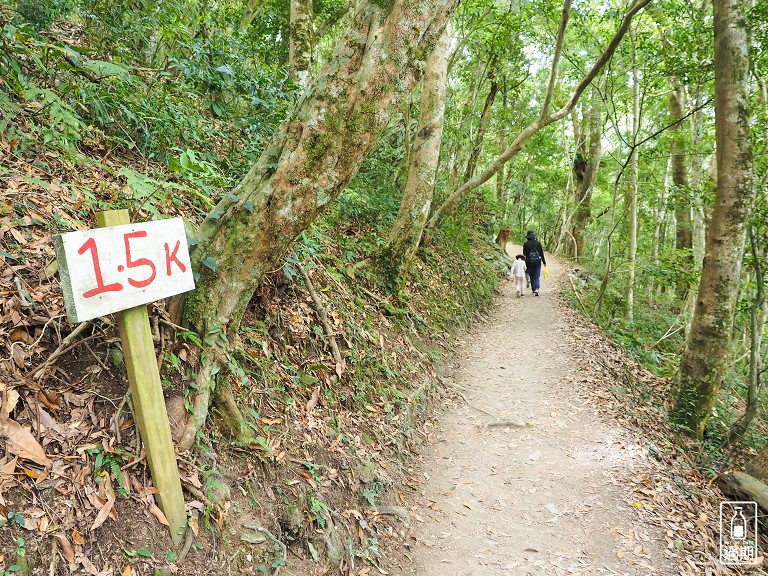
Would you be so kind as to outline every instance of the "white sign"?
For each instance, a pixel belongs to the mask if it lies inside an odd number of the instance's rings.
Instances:
[[[58,235],[54,238],[61,282],[68,316],[71,322],[79,322],[151,302],[194,289],[194,280],[191,268],[184,224],[181,218],[101,228]]]
[[[746,565],[753,564],[758,556],[758,529],[757,518],[758,508],[756,503],[752,501],[725,501],[720,503],[720,562],[725,565]]]

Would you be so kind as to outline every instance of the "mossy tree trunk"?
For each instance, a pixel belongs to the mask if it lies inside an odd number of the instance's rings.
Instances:
[[[671,129],[671,142],[670,147],[672,187],[672,196],[674,200],[676,229],[675,248],[684,254],[683,262],[686,268],[685,273],[680,275],[677,281],[677,293],[680,298],[684,298],[689,287],[685,281],[689,273],[689,269],[693,262],[691,251],[693,247],[691,201],[688,173],[686,161],[686,133],[682,124],[678,124]],[[669,103],[670,123],[679,122],[684,115],[685,90],[679,79],[674,76],[669,79],[670,86]]]
[[[192,253],[193,267],[201,273],[196,289],[185,302],[184,317],[205,339],[203,365],[197,377],[192,424],[183,434],[181,448],[189,447],[206,418],[215,376],[225,368],[226,351],[236,332],[251,298],[267,272],[279,267],[292,243],[341,192],[355,174],[419,76],[424,61],[441,35],[458,0],[395,0],[391,2],[359,2],[350,14],[347,28],[326,65],[310,83],[309,95],[302,98],[268,143],[258,161],[238,185],[214,209],[201,225],[198,248]]]
[[[381,254],[380,260],[389,272],[389,282],[399,284],[405,279],[414,256],[418,248],[431,205],[439,159],[442,139],[448,64],[448,35],[446,31],[441,37],[427,61],[423,84],[418,123],[409,160],[408,174],[398,215]]]
[[[737,301],[747,223],[754,203],[752,146],[750,137],[748,88],[749,70],[745,16],[748,6],[746,0],[723,0],[714,2],[716,144],[717,154],[717,189],[711,224],[708,232],[705,256],[693,320],[680,363],[677,400],[670,417],[689,435],[701,438],[710,415],[726,369],[735,307]]]
[[[589,144],[584,163],[583,172],[575,174],[576,180],[575,200],[576,204],[574,211],[572,232],[573,242],[573,251],[570,255],[578,259],[583,259],[586,252],[586,229],[591,218],[592,192],[594,183],[597,178],[601,156],[602,128],[603,128],[602,101],[597,87],[593,87],[592,91],[588,124],[589,124]]]
[[[313,56],[314,32],[313,4],[311,0],[290,0],[290,26],[289,49],[289,76],[298,85],[303,87],[307,85],[310,73]]]

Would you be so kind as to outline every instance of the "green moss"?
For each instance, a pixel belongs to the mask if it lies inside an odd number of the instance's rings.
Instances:
[[[395,0],[371,0],[371,3],[378,7],[385,12],[388,13],[392,8],[394,6]]]

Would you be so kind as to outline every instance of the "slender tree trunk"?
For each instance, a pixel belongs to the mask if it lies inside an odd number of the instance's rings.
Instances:
[[[639,170],[638,137],[640,126],[640,95],[634,31],[631,32],[632,44],[631,52],[632,56],[633,98],[633,120],[632,139],[633,147],[630,160],[630,175],[625,202],[629,215],[628,246],[628,266],[627,281],[625,293],[625,318],[631,322],[634,318],[634,289],[636,270],[638,227],[638,188]]]
[[[289,76],[298,85],[303,87],[307,85],[310,73],[313,58],[314,30],[313,5],[312,0],[290,0],[290,23],[289,54]]]
[[[472,122],[476,116],[475,109],[479,95],[479,91],[484,83],[490,63],[479,60],[474,71],[474,78],[472,82],[472,90],[465,103],[464,108],[466,111],[461,120],[459,128],[459,133],[463,135],[467,135],[467,138],[456,138],[452,143],[449,155],[450,159],[450,163],[448,185],[449,189],[453,189],[461,180],[461,166],[463,165],[465,157],[466,141],[472,137]]]
[[[691,221],[693,270],[697,272],[701,270],[704,257],[706,238],[706,227],[702,191],[703,168],[701,159],[697,154],[693,154],[690,164],[690,192],[692,208],[692,216]],[[697,150],[701,137],[702,114],[699,109],[691,115],[690,129],[691,133],[691,150]],[[686,338],[689,332],[695,309],[698,287],[698,282],[696,285],[689,288],[686,303]],[[701,105],[701,89],[697,86],[695,99],[696,109]]]
[[[492,73],[489,74],[491,83],[482,111],[474,141],[467,163],[464,174],[465,181],[472,177],[475,171],[480,154],[482,150],[483,143],[490,120],[490,113],[493,103],[498,92],[499,86]]]
[[[548,111],[548,103],[551,102],[555,76],[560,54],[556,53],[554,58],[550,81],[541,116],[521,131],[509,147],[498,156],[487,169],[463,184],[453,191],[439,208],[435,210],[427,225],[428,229],[435,228],[450,213],[455,209],[459,200],[465,194],[481,185],[497,173],[504,164],[519,153],[526,142],[534,135],[544,128],[566,116],[576,104],[584,91],[612,56],[628,29],[635,15],[640,12],[651,0],[635,0],[630,7],[611,41],[590,70],[578,84],[564,106],[551,114],[545,115]],[[563,17],[567,22],[568,12],[564,5]],[[570,1],[566,0],[566,4],[569,9]],[[561,46],[563,42],[558,41],[557,45]],[[561,26],[563,32],[565,27]]]
[[[693,256],[694,260],[694,270],[700,270],[704,257],[706,242],[706,224],[702,196],[702,183],[704,178],[702,157],[693,153],[690,168],[690,180],[693,210],[691,223]],[[695,152],[700,147],[703,118],[702,110],[698,110],[691,115],[691,147]],[[695,101],[696,108],[700,108],[702,103],[701,88],[696,88]]]
[[[578,260],[583,259],[586,253],[586,229],[591,218],[592,189],[597,177],[601,156],[601,148],[603,121],[602,112],[602,102],[597,88],[593,86],[591,107],[589,115],[589,146],[583,176],[578,182],[576,189],[576,204],[573,222],[573,229],[572,234],[575,246],[575,252],[573,256]]]
[[[658,205],[654,210],[654,225],[651,248],[651,264],[653,269],[658,269],[659,265],[659,250],[664,240],[664,224],[667,216],[666,211],[667,193],[669,185],[669,174],[671,161],[668,160],[665,167],[665,172],[663,180],[663,184],[658,201]],[[647,292],[649,297],[653,296],[657,287],[652,277],[647,284]]]
[[[506,188],[505,183],[506,175],[506,171],[503,166],[496,176],[496,212],[499,214],[502,228],[506,226],[505,217],[506,219]],[[506,148],[506,118],[503,114],[499,127],[499,146],[502,150]],[[508,105],[507,95],[506,78],[502,82],[502,109],[505,113]]]
[[[616,208],[618,200],[618,193],[621,174],[621,170],[615,179],[613,187],[611,203],[608,214],[608,233],[605,241],[606,245],[605,270],[599,287],[598,292],[593,308],[593,314],[596,318],[601,312],[605,294],[614,270],[613,265],[613,235],[616,229]]]
[[[186,430],[180,443],[183,449],[193,444],[195,432],[205,421],[214,378],[224,365],[229,338],[234,338],[250,299],[266,273],[277,268],[293,242],[340,193],[356,173],[420,74],[420,62],[413,56],[430,54],[458,0],[396,0],[382,8],[378,3],[360,2],[348,17],[347,30],[329,60],[300,101],[264,149],[263,154],[235,189],[216,206],[202,225],[191,263],[200,274],[196,289],[185,302],[184,316],[206,340],[193,408],[193,427]]]
[[[576,190],[580,178],[583,178],[585,167],[584,158],[586,158],[586,146],[582,134],[579,110],[580,105],[571,110],[571,119],[574,154],[566,136],[567,129],[564,124],[561,131],[561,138],[563,150],[563,157],[569,160],[568,178],[565,187],[563,201],[554,229],[558,230],[557,239],[550,251],[557,253],[562,250],[565,255],[572,258],[576,253],[575,244],[572,233],[573,217],[575,210],[577,194]]]
[[[436,45],[432,54],[427,61],[419,112],[419,118],[409,165],[408,176],[398,215],[381,254],[381,260],[384,266],[389,272],[389,282],[400,284],[405,279],[414,256],[418,248],[431,205],[440,153],[445,105],[449,38],[446,31]]]
[[[746,228],[754,200],[752,154],[749,121],[748,81],[749,77],[748,45],[745,20],[748,4],[745,0],[718,0],[714,3],[716,144],[717,154],[717,191],[714,209],[707,239],[706,252],[692,325],[680,363],[677,402],[670,416],[687,434],[701,438],[710,415],[726,369],[732,324],[737,299]]]
[[[747,404],[744,415],[733,425],[728,440],[731,444],[741,439],[748,429],[758,412],[759,404],[759,394],[762,382],[763,363],[762,358],[762,345],[764,334],[766,318],[766,300],[764,262],[765,253],[758,245],[758,241],[754,228],[750,227],[750,240],[756,284],[756,293],[750,309],[749,354],[749,366]]]
[[[676,224],[676,240],[675,245],[678,250],[690,250],[692,246],[691,215],[691,205],[688,184],[688,172],[686,164],[684,127],[681,123],[671,128],[671,153],[673,192]],[[671,77],[670,82],[669,103],[670,123],[679,122],[684,115],[684,108],[685,90],[677,77]]]

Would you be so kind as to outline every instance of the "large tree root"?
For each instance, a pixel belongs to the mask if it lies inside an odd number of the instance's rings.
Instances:
[[[204,426],[210,410],[211,401],[215,402],[227,430],[231,435],[234,442],[247,444],[251,436],[241,412],[235,400],[231,387],[226,384],[226,380],[229,376],[226,351],[218,347],[206,347],[203,356],[204,360],[198,373],[195,382],[197,390],[192,400],[191,416],[179,438],[178,447],[181,451],[190,449],[194,444],[197,434]]]

